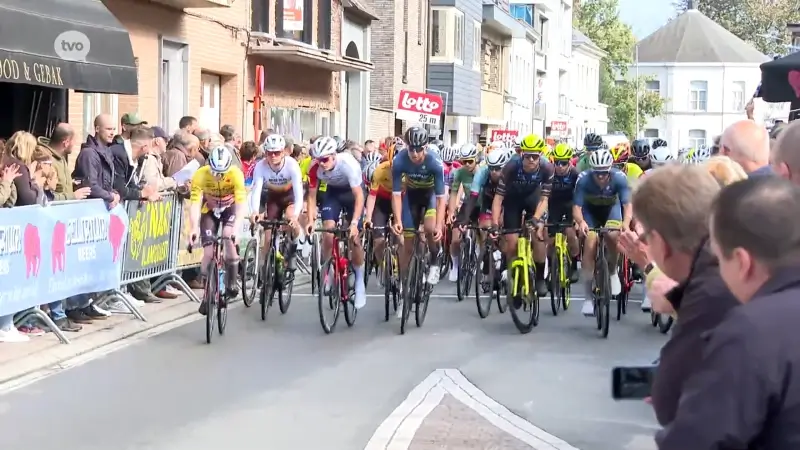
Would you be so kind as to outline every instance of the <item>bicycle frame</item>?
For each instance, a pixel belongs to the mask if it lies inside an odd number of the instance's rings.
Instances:
[[[345,302],[349,300],[349,287],[347,283],[347,279],[349,275],[349,261],[346,256],[349,254],[349,239],[347,235],[349,229],[336,228],[332,230],[318,229],[315,231],[331,233],[333,238],[331,250],[331,259],[337,263],[334,266],[334,276],[338,278],[340,289],[341,301]],[[340,242],[342,245],[342,250],[340,250]],[[341,238],[344,233],[345,239]]]
[[[531,246],[530,231],[527,226],[525,228],[514,230],[506,230],[504,234],[520,233],[517,244],[517,257],[511,264],[509,268],[513,274],[512,287],[512,296],[526,295],[530,292],[530,268],[535,268],[535,264],[533,260],[533,255]],[[515,267],[523,269],[514,271]],[[522,280],[520,280],[520,272],[522,272]],[[520,290],[520,282],[522,286]]]

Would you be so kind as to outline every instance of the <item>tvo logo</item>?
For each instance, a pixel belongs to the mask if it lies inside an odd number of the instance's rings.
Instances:
[[[84,34],[75,30],[71,30],[59,34],[54,43],[54,49],[56,54],[62,59],[74,61],[85,61],[91,47],[88,37]]]
[[[421,112],[427,114],[437,115],[441,114],[442,106],[442,102],[440,97],[433,95],[401,90],[398,109],[415,112]]]

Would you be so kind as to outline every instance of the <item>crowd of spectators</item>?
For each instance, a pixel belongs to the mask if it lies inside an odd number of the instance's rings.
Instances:
[[[770,132],[748,119],[730,125],[714,144],[718,154],[701,165],[667,165],[645,176],[633,194],[633,209],[638,229],[624,232],[619,244],[628,257],[642,267],[654,264],[646,280],[654,311],[675,316],[676,324],[667,343],[662,348],[649,401],[662,428],[656,435],[656,444],[661,450],[710,449],[793,449],[800,445],[800,408],[800,377],[796,378],[793,368],[800,363],[800,336],[793,331],[800,318],[800,228],[794,224],[800,210],[800,122],[784,124]]]

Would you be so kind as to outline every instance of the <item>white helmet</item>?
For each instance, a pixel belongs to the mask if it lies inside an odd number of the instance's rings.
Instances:
[[[698,164],[707,160],[712,156],[710,148],[705,146],[696,149],[693,155],[693,158]]]
[[[595,170],[599,170],[604,171],[608,170],[612,167],[614,158],[609,150],[605,149],[600,149],[591,153],[590,158],[590,166]]]
[[[373,151],[364,157],[366,162],[366,164],[376,164],[376,165],[381,162],[383,158],[377,151]]]
[[[328,156],[335,155],[337,152],[338,145],[336,141],[332,138],[328,136],[323,137],[315,141],[314,146],[312,150],[312,157],[316,159]]]
[[[441,150],[441,155],[442,159],[444,162],[449,163],[453,162],[456,158],[456,152],[452,147],[448,146],[444,146]]]
[[[364,170],[364,173],[368,182],[371,182],[373,176],[379,164],[379,161],[372,161],[367,163],[367,165]]]
[[[284,138],[280,135],[276,134],[270,134],[266,139],[263,145],[263,150],[267,152],[271,151],[282,150],[286,149],[286,142]]]
[[[661,166],[675,160],[669,148],[664,146],[652,149],[650,155],[652,165],[655,167]]]
[[[225,145],[221,145],[214,148],[209,154],[208,160],[211,171],[217,174],[222,174],[227,172],[230,168],[232,164],[233,156],[230,150]]]
[[[466,143],[460,148],[458,156],[458,160],[473,159],[477,158],[478,153],[478,149],[474,144],[470,143]]]
[[[509,162],[512,156],[513,150],[510,151],[502,149],[489,153],[486,157],[486,162],[489,167],[502,167]]]
[[[426,149],[427,152],[432,154],[436,157],[440,159],[441,159],[440,150],[438,146],[434,144],[427,144]]]

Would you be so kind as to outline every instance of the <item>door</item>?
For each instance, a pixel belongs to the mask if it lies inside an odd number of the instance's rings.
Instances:
[[[220,121],[220,77],[216,75],[205,73],[201,73],[201,81],[202,89],[199,121],[202,126],[207,128],[213,132],[218,132],[221,126]]]
[[[166,130],[173,130],[177,129],[180,119],[187,114],[187,108],[188,82],[187,78],[188,70],[188,45],[164,40],[162,44],[162,55],[160,81],[160,118],[161,126]]]

